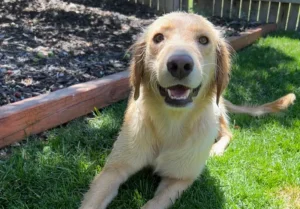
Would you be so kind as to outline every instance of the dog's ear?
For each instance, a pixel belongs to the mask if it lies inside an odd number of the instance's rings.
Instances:
[[[231,66],[230,55],[229,47],[225,40],[221,39],[218,44],[216,54],[217,57],[216,58],[217,62],[215,78],[216,83],[217,95],[216,99],[217,105],[218,105],[220,97],[222,93],[225,89],[227,86],[229,82],[230,66]]]
[[[130,83],[133,89],[134,95],[134,99],[137,100],[139,96],[140,92],[140,86],[144,70],[144,59],[146,43],[143,37],[141,37],[131,46],[129,50],[132,52],[132,55],[130,67]]]

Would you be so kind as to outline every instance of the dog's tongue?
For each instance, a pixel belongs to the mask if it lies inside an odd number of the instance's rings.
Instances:
[[[190,89],[184,86],[178,85],[176,86],[174,86],[167,89],[170,97],[173,98],[186,99],[189,95]]]

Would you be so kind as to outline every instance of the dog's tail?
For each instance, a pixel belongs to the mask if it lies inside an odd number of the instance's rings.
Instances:
[[[237,113],[248,114],[254,116],[261,116],[270,113],[274,113],[278,112],[287,108],[292,104],[293,104],[296,98],[295,94],[291,93],[280,98],[275,101],[258,106],[241,106],[235,105],[230,102],[229,101],[224,99],[224,103],[227,110],[232,113]]]

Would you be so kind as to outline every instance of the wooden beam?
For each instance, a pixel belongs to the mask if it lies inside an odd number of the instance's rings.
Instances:
[[[21,140],[33,134],[36,134],[87,114],[93,111],[94,107],[101,108],[128,97],[130,91],[129,84],[129,72],[127,71],[118,73],[96,80],[71,86],[67,88],[50,93],[27,99],[0,107],[0,147],[2,147]],[[234,50],[238,50],[252,43],[262,36],[277,29],[275,24],[269,24],[246,32],[237,37],[230,37],[228,40]]]
[[[91,112],[96,107],[101,108],[120,100],[128,97],[129,92],[128,71],[114,74],[97,80],[79,84],[54,92],[48,94],[42,95],[7,105],[0,107],[0,148],[22,139],[30,135],[39,133],[48,129],[54,127]]]
[[[264,36],[269,33],[276,30],[277,28],[276,24],[266,24],[268,25],[261,26],[254,29],[251,29],[246,32],[243,32],[240,36],[230,37],[228,39],[229,42],[232,47],[235,51],[239,50],[253,43],[258,39],[263,36]]]

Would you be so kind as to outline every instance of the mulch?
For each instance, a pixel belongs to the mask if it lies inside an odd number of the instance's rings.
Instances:
[[[100,78],[107,75],[126,70],[130,57],[126,52],[143,28],[151,23],[156,17],[156,11],[145,6],[131,3],[125,0],[1,0],[0,5],[0,106],[61,89],[76,84]],[[242,31],[250,27],[256,26],[260,23],[238,20],[231,20],[212,16],[210,19],[222,32],[226,36],[238,35]]]

